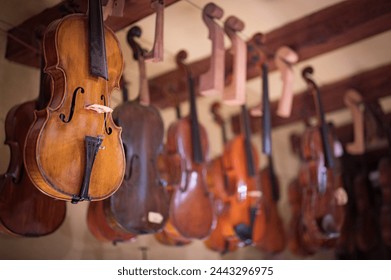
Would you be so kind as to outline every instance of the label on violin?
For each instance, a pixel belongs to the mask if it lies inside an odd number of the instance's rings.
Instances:
[[[258,198],[262,196],[262,192],[258,190],[252,190],[254,191],[249,191],[248,194],[249,197],[256,197]]]
[[[164,219],[163,217],[160,213],[154,212],[148,212],[148,220],[150,223],[154,223],[158,224],[162,223],[163,219]]]

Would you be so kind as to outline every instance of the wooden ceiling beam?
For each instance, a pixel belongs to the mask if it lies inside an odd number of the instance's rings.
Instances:
[[[28,19],[21,24],[9,30],[8,33],[12,35],[7,37],[6,53],[5,57],[10,60],[22,64],[38,68],[40,64],[40,58],[38,54],[12,38],[15,37],[36,49],[35,36],[35,29],[40,26],[46,27],[53,21],[72,13],[86,13],[88,0],[66,0],[50,8],[44,10],[38,14]],[[154,11],[151,6],[151,0],[125,0],[125,4],[123,17],[109,17],[105,23],[115,32],[120,30],[154,13]],[[165,6],[168,6],[181,0],[165,0]]]
[[[362,95],[364,102],[370,102],[386,96],[391,96],[391,81],[390,77],[391,69],[391,64],[389,64],[372,70],[366,71],[345,79],[329,84],[320,87],[320,91],[325,113],[345,108],[346,107],[343,101],[343,97],[347,90],[352,88],[357,90]],[[276,115],[276,110],[278,103],[278,101],[271,102],[272,122],[272,126],[276,127],[289,124],[295,122],[300,121],[309,116],[315,116],[315,111],[311,95],[306,91],[294,95],[292,115],[288,118],[282,118]],[[261,131],[261,117],[254,117],[250,117],[252,133],[258,133]],[[240,133],[240,114],[231,117],[231,125],[232,131],[236,134]]]
[[[298,53],[300,61],[302,61],[337,49],[381,33],[391,29],[391,1],[387,0],[356,0],[354,1],[344,1],[289,23],[266,34],[265,34],[265,45],[269,53],[274,54],[278,48],[284,45],[288,46]],[[160,75],[149,80],[151,101],[156,107],[163,108],[174,106],[177,101],[173,99],[170,90],[175,90],[179,102],[187,101],[187,96],[186,87],[181,73],[177,69],[161,75]],[[210,58],[208,57],[189,64],[197,85],[199,76],[208,70]],[[247,79],[259,77],[260,71],[257,65],[251,61],[251,49],[249,49],[250,53],[247,65]],[[226,54],[226,75],[231,72],[232,66],[232,60],[231,55]],[[271,71],[275,70],[273,54],[268,58],[269,70]],[[247,45],[255,43],[250,40]]]

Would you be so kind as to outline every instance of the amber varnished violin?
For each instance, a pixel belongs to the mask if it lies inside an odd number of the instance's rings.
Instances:
[[[168,155],[173,154],[179,154],[181,167],[181,176],[180,183],[176,185],[171,199],[170,210],[170,219],[175,227],[184,237],[201,239],[207,237],[213,228],[215,223],[215,218],[212,198],[208,190],[206,180],[206,176],[208,144],[208,140],[205,128],[199,124],[197,113],[194,85],[194,81],[190,70],[183,62],[187,55],[185,51],[181,51],[176,55],[177,63],[182,69],[188,82],[188,86],[190,95],[190,116],[177,121],[170,126],[167,132],[167,140],[166,147]]]
[[[166,188],[169,198],[170,203],[174,192],[175,186],[180,183],[181,173],[181,157],[177,154],[168,153],[166,148],[164,148],[162,153],[158,156],[158,167],[163,181],[166,182]],[[170,217],[168,217],[167,221],[162,230],[154,234],[155,238],[162,244],[170,246],[182,246],[190,244],[192,241],[188,238],[185,237],[180,234],[171,221]],[[176,91],[174,92],[175,111],[177,120],[181,120],[181,112],[178,99]]]
[[[215,209],[217,220],[216,226],[206,240],[204,240],[204,244],[210,249],[218,252],[222,254],[235,251],[242,245],[234,230],[234,226],[230,219],[230,215],[231,199],[236,199],[234,195],[236,190],[235,185],[229,182],[228,177],[224,168],[222,155],[220,155],[209,162],[208,169],[208,186],[211,193],[213,194]],[[220,126],[224,147],[227,142],[227,138],[224,119],[221,115],[220,110],[221,104],[215,101],[212,105],[210,110],[214,117],[215,122]]]
[[[118,88],[123,66],[123,57],[118,41],[113,32],[103,24],[101,1],[89,0],[88,15],[78,14],[72,14],[51,23],[46,30],[43,42],[44,55],[46,64],[45,71],[51,78],[51,97],[47,107],[35,112],[35,119],[28,133],[24,153],[25,164],[28,175],[36,187],[46,194],[55,198],[75,203],[86,200],[101,200],[113,194],[119,187],[123,179],[125,168],[125,159],[121,136],[121,129],[115,125],[112,119],[110,104],[110,95],[114,88]]]

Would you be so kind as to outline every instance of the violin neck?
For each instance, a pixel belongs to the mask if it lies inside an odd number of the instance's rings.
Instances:
[[[127,102],[129,100],[129,96],[127,87],[125,86],[123,86],[122,89],[122,95],[123,103]]]
[[[196,103],[195,90],[193,76],[192,78],[191,73],[187,74],[190,98],[190,105],[191,135],[192,139],[193,157],[194,161],[198,163],[202,163],[204,161],[203,156],[201,142],[199,125],[197,112]]]
[[[88,16],[89,20],[89,66],[90,74],[97,77],[101,77],[108,81],[108,75],[105,42],[104,29],[101,0],[89,0]]]
[[[320,93],[318,86],[314,83],[313,84],[315,92],[315,101],[317,109],[318,114],[319,126],[321,138],[322,146],[325,158],[325,167],[329,168],[333,168],[334,164],[333,147],[331,147],[329,142],[328,139],[329,132],[328,127],[328,125],[326,121],[322,102],[321,100]]]
[[[247,170],[248,176],[252,177],[255,176],[255,171],[254,160],[251,147],[251,132],[250,127],[249,116],[247,108],[245,104],[244,103],[241,107],[242,111],[242,116],[244,132],[244,147],[246,156],[246,160]]]
[[[147,79],[145,63],[144,57],[142,53],[141,52],[138,56],[139,72],[139,101],[142,105],[149,106],[150,102],[149,90],[148,83],[148,79]]]
[[[269,169],[268,167],[269,172],[269,176],[271,184],[271,188],[272,198],[274,202],[278,202],[280,195],[279,187],[277,181],[277,179],[275,173],[274,166],[273,162],[272,155],[268,155],[268,161]]]
[[[268,79],[268,66],[265,62],[262,65],[262,107],[263,105],[262,112],[262,151],[267,155],[271,155],[272,151],[271,132],[271,121],[270,102],[269,98]]]

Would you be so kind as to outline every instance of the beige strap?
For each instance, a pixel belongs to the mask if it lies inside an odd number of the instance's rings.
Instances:
[[[203,20],[207,26],[209,31],[209,35],[208,37],[212,43],[212,53],[210,59],[210,66],[207,72],[200,76],[200,93],[205,96],[222,95],[224,91],[225,69],[225,60],[224,37],[224,32],[223,28],[218,25],[213,19],[221,19],[223,15],[223,10],[218,6],[213,3],[209,3],[204,7],[202,16]]]
[[[155,35],[154,42],[152,50],[144,55],[146,61],[158,62],[163,61],[164,49],[163,50],[164,18],[164,0],[151,0],[151,5],[156,12],[155,33]]]
[[[292,67],[293,64],[297,62],[299,58],[296,52],[295,52],[290,48],[286,46],[281,46],[277,51],[275,57],[275,63],[277,67],[281,73],[281,77],[283,84],[281,97],[278,104],[277,113],[278,116],[286,118],[291,115],[293,96],[293,83],[294,77]]]
[[[233,53],[233,70],[232,81],[230,85],[224,90],[223,97],[223,102],[228,105],[241,105],[245,104],[246,95],[245,94],[246,79],[247,63],[247,47],[246,42],[236,34],[244,29],[244,24],[241,20],[234,16],[229,16],[224,23],[224,28],[225,32],[231,40],[232,44],[231,52]]]
[[[363,112],[360,108],[360,104],[362,103],[362,98],[360,94],[356,90],[350,89],[345,93],[344,98],[344,102],[351,112],[352,116],[354,133],[354,142],[346,144],[346,149],[349,154],[355,155],[359,155],[365,153],[364,130],[364,119]]]
[[[122,17],[123,15],[124,8],[125,4],[125,0],[108,0],[105,6],[103,6],[103,19],[104,21],[110,16]]]

